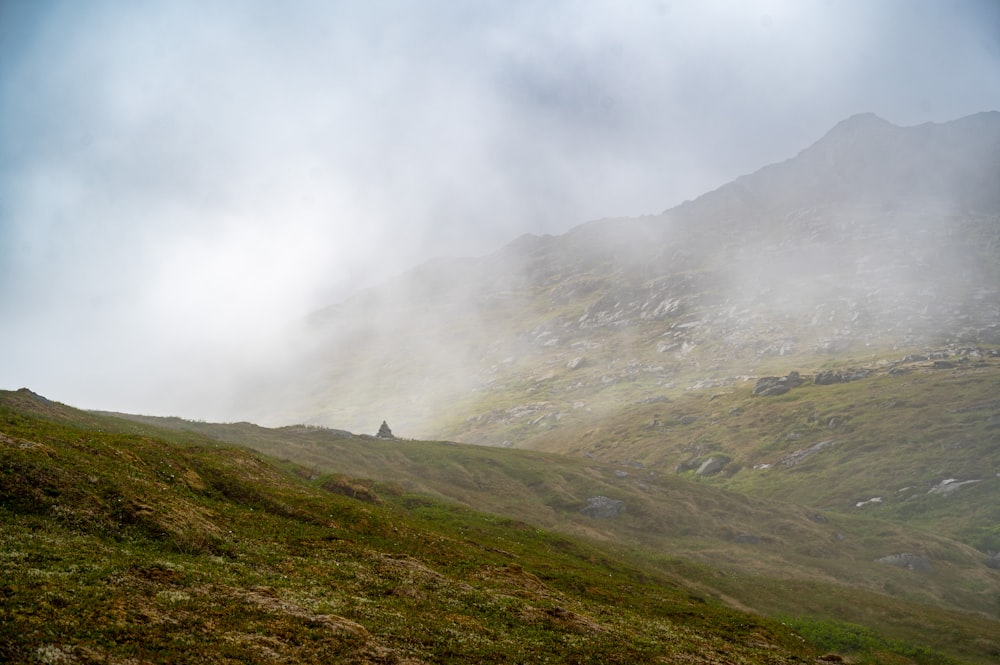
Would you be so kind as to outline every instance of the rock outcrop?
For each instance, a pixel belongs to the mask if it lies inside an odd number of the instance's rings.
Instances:
[[[942,481],[929,490],[928,494],[937,494],[945,496],[948,496],[957,491],[964,486],[981,482],[981,481],[977,479],[962,481],[952,478],[942,480]]]
[[[625,508],[625,502],[613,499],[603,496],[596,496],[588,498],[588,504],[580,511],[584,514],[597,519],[615,519],[619,517],[621,513]]]
[[[781,464],[787,467],[793,467],[803,462],[817,453],[831,446],[835,443],[835,439],[828,439],[815,444],[807,448],[797,450],[787,455],[781,460]]]
[[[762,377],[756,382],[752,391],[752,395],[765,397],[780,395],[786,393],[791,389],[797,387],[804,382],[797,371],[793,371],[784,377]]]
[[[840,383],[845,383],[866,378],[869,376],[869,372],[861,369],[853,370],[827,370],[818,372],[815,376],[813,382],[817,385],[830,385]]]
[[[703,461],[695,472],[696,476],[707,476],[716,474],[722,471],[730,461],[729,457],[719,455],[709,457]]]
[[[900,553],[879,558],[875,560],[878,563],[896,566],[919,572],[930,572],[932,567],[929,558],[911,553]]]

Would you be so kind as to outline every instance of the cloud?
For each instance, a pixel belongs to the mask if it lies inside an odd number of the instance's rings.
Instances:
[[[221,376],[272,352],[282,330],[307,312],[436,255],[484,255],[524,232],[559,233],[590,218],[655,213],[802,148],[843,117],[870,109],[899,124],[941,120],[1000,106],[1000,20],[995,3],[785,1],[476,3],[216,2],[133,3],[96,1],[0,4],[0,307],[4,349],[19,349],[0,362],[3,378],[85,406],[158,411],[224,401],[204,397],[220,383],[180,401],[199,362]]]

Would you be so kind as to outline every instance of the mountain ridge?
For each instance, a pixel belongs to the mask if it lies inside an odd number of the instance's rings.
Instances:
[[[437,260],[313,316],[297,363],[273,379],[283,392],[251,395],[242,406],[265,422],[309,422],[365,431],[387,418],[417,437],[463,439],[463,429],[440,421],[536,401],[532,393],[540,390],[566,404],[604,402],[613,407],[615,387],[627,380],[638,399],[677,389],[753,374],[774,357],[788,357],[808,368],[825,362],[831,352],[920,350],[955,343],[989,344],[1000,341],[1000,187],[1000,113],[989,112],[946,123],[900,128],[867,114],[845,120],[795,157],[759,170],[656,216],[591,221],[558,236],[523,236],[481,259]]]

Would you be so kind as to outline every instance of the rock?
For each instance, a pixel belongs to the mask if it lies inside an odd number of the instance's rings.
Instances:
[[[777,377],[766,377],[759,380],[755,385],[752,391],[752,395],[765,397],[770,396],[776,396],[784,394],[790,390],[788,386],[778,382],[780,379]]]
[[[776,396],[786,393],[792,388],[799,387],[803,382],[798,372],[794,371],[783,377],[761,377],[755,384],[752,390],[752,394],[756,396]]]
[[[700,462],[698,458],[693,458],[682,462],[676,466],[675,471],[678,474],[697,469],[700,465]]]
[[[819,385],[829,385],[843,382],[843,375],[841,372],[833,370],[828,370],[826,371],[822,371],[816,374],[814,378],[814,384]]]
[[[579,356],[574,358],[567,363],[566,367],[571,370],[575,370],[580,368],[586,365],[586,361],[585,357]]]
[[[625,502],[613,499],[603,496],[588,497],[588,504],[580,511],[584,514],[597,519],[615,519],[619,517],[621,513],[625,508]]]
[[[849,369],[847,370],[830,370],[822,371],[816,374],[813,380],[814,384],[819,385],[828,385],[851,382],[866,378],[870,375],[869,371],[861,369]]]
[[[678,419],[679,424],[684,425],[690,425],[698,420],[698,416],[694,415],[686,415],[679,418]]]
[[[939,494],[945,496],[949,496],[950,495],[962,487],[966,485],[982,482],[978,479],[963,481],[959,481],[953,478],[949,478],[942,481],[929,490],[928,494]]]
[[[875,560],[878,563],[896,566],[919,572],[930,572],[932,568],[928,558],[910,553],[900,553],[879,558]]]
[[[1000,569],[1000,552],[996,552],[987,560],[986,565],[991,568],[996,569]]]
[[[695,473],[698,476],[704,476],[713,475],[720,472],[730,462],[730,458],[723,456],[711,456],[702,462]]]
[[[375,437],[379,439],[384,439],[391,440],[396,438],[387,424],[386,421],[383,421]]]
[[[943,360],[934,360],[932,367],[935,369],[948,369],[955,368],[956,364],[952,362]]]
[[[835,439],[829,439],[817,443],[807,448],[794,451],[783,458],[780,463],[787,467],[793,467],[801,463],[805,460],[835,443]]]

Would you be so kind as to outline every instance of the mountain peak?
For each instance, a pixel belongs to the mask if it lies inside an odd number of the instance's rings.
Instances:
[[[834,126],[830,133],[848,130],[862,130],[876,128],[896,127],[894,125],[876,114],[872,112],[861,112],[853,115],[841,121]]]
[[[853,115],[839,122],[832,128],[817,142],[813,146],[833,147],[873,141],[891,134],[900,128],[870,111]]]

